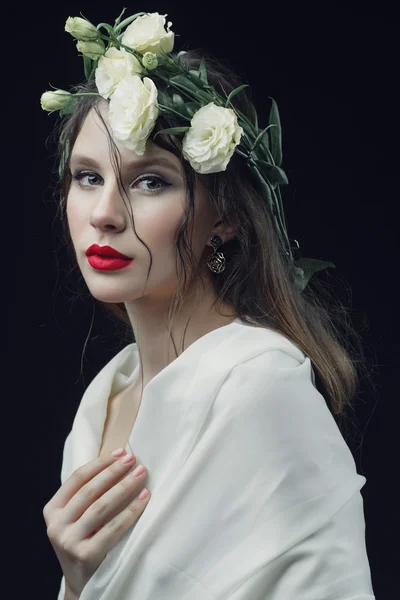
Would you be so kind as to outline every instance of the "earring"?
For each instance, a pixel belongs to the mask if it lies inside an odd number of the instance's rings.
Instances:
[[[223,252],[216,252],[217,249],[223,242],[220,236],[216,235],[210,240],[213,247],[214,251],[209,257],[207,261],[207,264],[211,271],[216,272],[214,273],[219,273],[225,270],[226,262]]]

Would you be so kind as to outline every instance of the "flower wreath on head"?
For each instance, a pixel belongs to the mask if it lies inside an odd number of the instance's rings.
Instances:
[[[170,30],[172,22],[165,23],[165,16],[154,13],[139,13],[122,20],[125,8],[112,26],[104,22],[96,26],[83,17],[68,17],[64,29],[77,40],[77,50],[83,54],[85,76],[88,81],[95,80],[98,93],[89,94],[99,96],[109,101],[108,118],[116,140],[140,156],[145,152],[146,141],[153,129],[159,113],[173,115],[187,125],[162,130],[157,133],[183,135],[182,154],[198,174],[209,174],[225,171],[234,151],[243,158],[256,184],[268,203],[276,231],[289,258],[296,287],[302,292],[313,274],[328,267],[335,267],[334,263],[304,258],[295,261],[286,228],[282,201],[279,186],[289,182],[281,166],[282,160],[281,129],[278,108],[273,97],[267,128],[259,130],[256,108],[251,104],[252,120],[232,105],[231,99],[248,85],[242,85],[231,91],[228,96],[221,96],[208,81],[205,60],[201,60],[198,70],[187,68],[180,60],[185,51],[179,52],[176,57],[171,56],[174,44],[174,32]],[[60,116],[73,113],[79,97],[88,93],[73,93],[59,89],[41,94],[41,107],[48,112],[59,111]],[[156,89],[156,80],[166,83],[171,93]],[[68,161],[64,155],[64,164]],[[294,240],[298,251],[298,242]]]

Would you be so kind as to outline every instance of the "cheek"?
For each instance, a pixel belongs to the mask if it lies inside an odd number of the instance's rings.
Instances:
[[[168,251],[175,247],[176,238],[184,219],[184,213],[181,208],[173,205],[163,207],[161,210],[155,210],[146,215],[134,214],[136,230],[138,234],[151,248]]]
[[[74,237],[79,231],[82,226],[83,220],[85,217],[83,213],[83,207],[76,202],[74,202],[73,194],[70,194],[67,199],[66,209],[66,213],[68,225],[72,239],[75,241]]]

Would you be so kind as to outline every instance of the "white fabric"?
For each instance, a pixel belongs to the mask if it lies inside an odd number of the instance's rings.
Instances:
[[[138,463],[143,463],[148,470],[146,486],[153,493],[149,503],[139,519],[112,548],[81,594],[82,600],[374,600],[365,542],[365,525],[361,490],[367,479],[357,473],[354,459],[323,398],[314,386],[315,379],[310,360],[298,347],[281,334],[267,329],[248,326],[239,319],[200,338],[146,385],[137,418],[129,441]],[[98,456],[106,414],[108,398],[133,380],[139,366],[137,344],[130,344],[117,354],[94,378],[83,396],[70,433],[65,443],[61,476],[62,484],[77,468]],[[63,576],[57,600],[64,600],[65,584]]]

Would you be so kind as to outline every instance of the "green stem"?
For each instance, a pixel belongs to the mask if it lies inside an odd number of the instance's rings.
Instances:
[[[281,230],[283,231],[284,237],[286,241],[288,253],[292,261],[293,260],[290,243],[287,232],[286,224],[285,224],[283,208],[282,201],[279,188],[278,189],[278,196],[272,188],[272,192],[275,198],[277,204],[276,205],[278,208],[278,213],[279,219],[281,226]]]
[[[98,93],[74,93],[76,94],[72,94],[72,96],[102,96]]]
[[[253,135],[255,135],[255,139],[257,136],[257,132],[254,126],[251,122],[244,114],[239,111],[237,112],[239,112],[242,119],[248,126]]]
[[[276,211],[272,210],[272,212],[274,219],[277,224],[277,231],[280,238],[285,247],[285,239],[290,256],[292,259],[290,244],[287,233],[285,223],[282,221],[282,217],[279,209]],[[279,202],[275,193],[272,186],[268,186],[270,188],[269,191],[273,196],[275,200],[275,207],[279,207]],[[261,173],[256,164],[254,167],[258,175],[266,185],[267,185],[264,178]]]
[[[171,81],[167,78],[157,73],[157,77],[168,84],[175,88],[179,91],[184,91],[187,96],[192,100],[199,101],[198,97],[195,92],[193,92],[184,86],[178,83]]]
[[[132,48],[123,44],[115,35],[111,34],[100,34],[100,39],[102,39],[110,43],[110,42],[117,45],[121,48],[125,49],[126,51],[130,53],[141,62],[142,56],[141,54],[137,52]]]
[[[254,143],[258,136],[261,131],[256,129],[251,121],[242,113],[238,111],[240,115],[243,122],[243,128],[249,139],[250,149]],[[267,159],[271,156],[267,147],[260,143],[257,150],[263,157]]]
[[[268,158],[270,162],[274,165],[275,165],[275,163],[272,155],[269,149],[265,146],[265,148],[263,145],[263,147],[265,150]]]
[[[249,159],[249,156],[240,150],[239,147],[236,147],[235,151],[238,155],[247,160]]]
[[[283,204],[279,188],[278,186],[277,192],[278,192],[277,196],[273,190],[274,195],[277,199],[277,209],[279,214],[279,218],[282,224],[283,224],[283,228],[285,233],[285,236],[288,241],[289,250],[290,252],[290,243],[288,239],[286,227],[285,222],[284,211]],[[265,150],[270,161],[274,166],[275,164],[273,157],[271,153],[267,147],[265,147]]]
[[[99,36],[100,38],[101,39],[106,40],[108,42],[113,41],[111,37],[108,35],[102,33],[101,32]]]
[[[246,156],[246,157],[248,161],[251,157],[250,153],[251,149],[252,146],[250,141],[247,136],[248,135],[245,135],[241,137],[240,145],[244,147],[247,151],[248,152]]]
[[[184,119],[185,119],[190,122],[191,120],[189,117],[185,116],[171,108],[162,104],[158,104],[159,108],[163,109],[163,111],[168,113],[172,113],[178,116],[179,118]]]
[[[98,30],[103,27],[105,26],[109,26],[109,24],[107,23],[102,23],[104,22],[100,23],[95,27],[98,29]]]
[[[141,63],[142,55],[130,47],[123,44],[116,38],[112,40],[116,42],[117,42],[121,48],[125,49],[126,51],[132,53]]]
[[[249,154],[248,158],[250,158],[250,152],[254,142],[256,138],[254,136],[253,130],[250,129],[248,123],[243,123],[244,136],[242,136],[242,140],[244,138],[246,141],[246,145],[248,145]]]
[[[279,187],[278,185],[277,192],[276,194],[274,190],[271,185],[271,192],[275,199],[275,206],[280,226],[281,232],[282,230],[283,235],[286,240],[290,256],[291,254],[290,242],[288,237],[284,214],[284,209]],[[269,148],[265,148],[269,156],[271,163],[275,164],[272,156],[268,149]],[[262,176],[258,168],[257,167],[257,172]]]
[[[275,196],[276,195],[278,202],[278,207],[280,214],[281,221],[283,222],[285,228],[285,232],[287,228],[286,229],[285,215],[284,211],[283,204],[280,191],[279,186],[277,187],[277,191],[276,193],[274,192]]]

